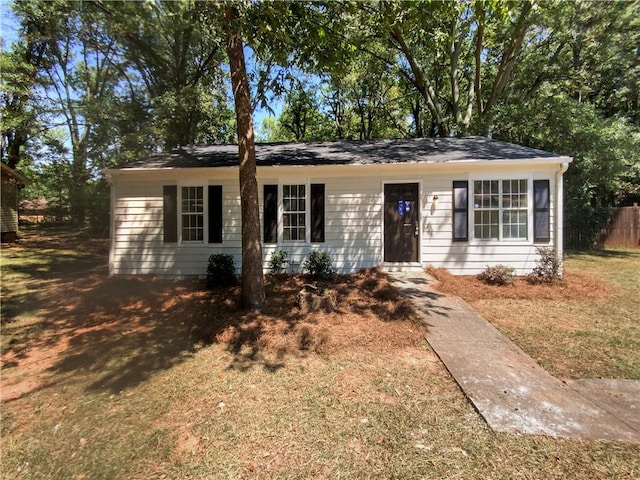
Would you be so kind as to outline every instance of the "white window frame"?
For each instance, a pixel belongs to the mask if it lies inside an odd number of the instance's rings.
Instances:
[[[499,242],[504,245],[509,244],[533,244],[533,224],[532,188],[533,184],[531,175],[483,175],[469,178],[469,216],[468,220],[469,242],[484,244],[492,242]],[[484,181],[498,181],[498,238],[483,238],[477,237],[475,229],[476,225],[475,221],[476,211],[482,211],[482,207],[477,208],[475,202],[475,183]],[[527,189],[526,208],[520,208],[516,209],[504,207],[503,198],[503,181],[526,181]],[[527,226],[526,231],[526,238],[505,238],[503,217],[505,210],[517,210],[526,211]]]
[[[178,215],[179,243],[183,244],[194,245],[206,244],[208,236],[208,187],[206,184],[194,183],[184,183],[178,185],[178,204],[179,210]],[[185,240],[183,236],[183,215],[202,215],[203,226],[202,230],[203,234],[202,240]],[[183,188],[189,188],[191,187],[197,187],[202,189],[202,212],[186,213],[183,212]]]
[[[505,179],[500,181],[500,223],[499,221],[501,239],[509,241],[530,241],[529,225],[532,223],[533,215],[529,215],[529,199],[532,195],[532,185],[530,185],[528,179]],[[505,223],[505,212],[514,212],[518,214],[524,213],[525,217],[525,234],[524,238],[520,236],[515,237],[506,235],[506,231],[507,227],[516,228],[517,231],[522,224],[519,220],[514,223]],[[509,196],[509,201],[513,202],[513,200],[523,196],[521,189],[521,182],[525,182],[524,203],[524,207],[520,206],[516,207],[512,204],[507,208],[505,205],[505,194]],[[504,190],[504,182],[510,182],[510,192],[507,194]],[[513,192],[513,183],[516,182],[518,192]]]
[[[283,244],[290,245],[301,245],[310,244],[310,237],[311,233],[310,228],[310,183],[308,179],[285,179],[278,182],[278,241]],[[285,240],[285,228],[284,221],[285,215],[289,214],[300,215],[302,211],[291,211],[285,212],[284,208],[285,198],[284,191],[286,186],[304,186],[305,193],[304,202],[305,209],[304,211],[305,227],[304,238],[293,240]]]

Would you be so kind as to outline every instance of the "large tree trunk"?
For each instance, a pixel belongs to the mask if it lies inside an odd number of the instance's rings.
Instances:
[[[264,305],[265,297],[263,278],[262,255],[262,248],[260,236],[260,227],[254,132],[253,128],[249,86],[247,79],[242,39],[236,24],[238,17],[235,7],[230,6],[226,8],[225,16],[227,29],[226,40],[236,112],[240,170],[239,175],[241,202],[242,240],[242,269],[241,292],[242,303],[245,308],[258,309]]]

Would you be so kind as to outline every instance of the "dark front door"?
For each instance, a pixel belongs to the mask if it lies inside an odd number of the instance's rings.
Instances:
[[[404,184],[386,184],[384,188],[384,262],[418,262],[419,219],[418,184],[414,183]]]

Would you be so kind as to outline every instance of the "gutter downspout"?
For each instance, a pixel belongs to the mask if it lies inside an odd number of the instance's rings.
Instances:
[[[559,167],[556,176],[556,197],[555,201],[556,211],[556,225],[554,239],[554,248],[557,262],[559,263],[561,269],[562,275],[564,275],[563,254],[563,176],[569,166],[569,162],[563,162]]]

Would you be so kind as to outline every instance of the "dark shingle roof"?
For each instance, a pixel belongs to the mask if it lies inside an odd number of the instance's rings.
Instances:
[[[257,166],[352,165],[410,163],[437,163],[470,161],[560,159],[566,161],[571,160],[549,152],[481,137],[472,137],[458,138],[391,139],[358,141],[348,140],[324,142],[256,144]],[[175,149],[168,153],[154,155],[144,160],[130,163],[121,169],[150,169],[238,166],[238,146],[229,144]]]

